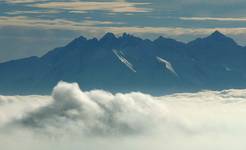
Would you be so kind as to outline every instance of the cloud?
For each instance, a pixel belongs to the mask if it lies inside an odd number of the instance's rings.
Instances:
[[[31,3],[40,2],[45,2],[48,0],[1,0],[6,3],[19,4]]]
[[[85,11],[72,10],[73,11],[69,11],[69,13],[81,14],[88,13]]]
[[[63,19],[56,19],[52,20],[44,19],[33,18],[24,16],[6,17],[2,16],[0,19],[0,26],[6,26],[25,27],[43,29],[57,29],[83,32],[91,36],[99,36],[107,32],[112,32],[116,34],[120,34],[126,32],[139,35],[148,33],[153,34],[161,34],[169,36],[195,35],[207,35],[217,30],[218,30],[226,34],[233,35],[239,35],[246,34],[246,28],[242,27],[228,28],[196,28],[174,27],[154,27],[148,26],[144,27],[130,26],[124,26],[124,22],[99,21],[93,20],[85,20],[80,22]],[[114,26],[116,25],[122,25],[120,26]]]
[[[38,28],[55,29],[68,29],[75,30],[88,26],[104,25],[119,24],[124,24],[119,22],[103,21],[85,20],[80,22],[70,21],[72,20],[58,19],[51,19],[53,20],[43,19],[33,18],[25,16],[3,17],[5,16],[1,17],[0,18],[0,26],[18,26],[31,27]]]
[[[25,114],[29,113],[36,110],[38,108],[47,105],[51,99],[50,97],[46,96],[28,96],[24,97],[20,96],[0,96],[0,127],[2,127],[10,122],[14,120],[16,120],[25,116]],[[31,100],[32,102],[29,101]]]
[[[236,21],[245,22],[246,20],[246,18],[227,18],[223,17],[225,18],[219,17],[221,18],[217,17],[180,17],[181,20],[185,20],[200,21]]]
[[[62,150],[67,149],[72,149],[76,150],[82,147],[86,149],[98,149],[98,147],[111,150],[116,149],[141,149],[146,150],[152,148],[158,150],[165,149],[174,150],[179,149],[188,150],[194,150],[198,149],[205,150],[209,149],[214,150],[219,148],[225,150],[229,150],[232,148],[239,150],[244,150],[245,146],[244,141],[245,137],[246,123],[245,119],[246,109],[246,90],[205,91],[196,93],[188,93],[168,95],[160,97],[156,97],[138,92],[113,94],[102,90],[82,91],[76,83],[71,83],[60,82],[53,90],[52,96],[0,96],[0,146],[6,150],[23,149],[45,149],[50,150],[55,147]],[[16,144],[9,144],[13,142],[14,140]]]
[[[29,5],[32,7],[41,8],[57,9],[61,9],[73,11],[90,11],[97,10],[115,12],[147,12],[151,10],[148,8],[138,7],[138,5],[147,5],[150,3],[133,3],[121,1],[111,2],[85,2],[77,1],[73,1],[71,2],[50,2],[33,4]]]
[[[12,15],[16,15],[31,14],[57,14],[61,13],[61,11],[55,10],[45,10],[39,11],[41,10],[34,10],[36,11],[32,10],[34,11],[13,11],[5,12],[5,14]]]
[[[199,149],[204,150],[210,149],[214,150],[219,148],[225,150],[230,150],[232,147],[238,150],[244,150],[245,146],[244,141],[245,137],[246,123],[245,119],[246,111],[246,90],[205,91],[196,93],[187,93],[168,95],[160,97],[156,97],[138,92],[113,94],[102,90],[82,91],[76,83],[70,83],[60,82],[54,89],[51,96],[0,96],[0,143],[3,148],[7,150],[22,149],[39,149],[44,148],[49,150],[55,147],[61,149],[81,149],[81,147],[92,149],[98,149],[98,146],[103,149],[141,149],[146,150],[152,148],[159,150],[163,149],[176,150],[176,149],[191,150]],[[10,141],[16,141],[14,145]]]
[[[79,129],[82,134],[97,135],[133,134],[140,133],[148,130],[165,120],[166,109],[165,109],[164,105],[155,102],[151,96],[139,93],[119,94],[114,95],[108,92],[99,90],[88,92],[82,92],[77,84],[69,84],[61,81],[54,89],[52,96],[54,101],[47,106],[31,113],[22,119],[21,123],[24,127],[28,127],[51,131],[52,132],[57,129],[63,130],[64,128],[71,129],[71,131]]]

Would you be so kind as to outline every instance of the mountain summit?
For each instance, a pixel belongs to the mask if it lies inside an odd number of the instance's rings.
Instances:
[[[204,38],[199,38],[186,44],[172,39],[161,37],[153,41],[149,40],[144,40],[138,37],[125,33],[121,36],[116,37],[113,33],[107,33],[100,39],[88,39],[82,36],[74,40],[64,47],[57,48],[40,57],[33,57],[6,62],[0,64],[0,94],[48,94],[56,84],[61,80],[69,82],[78,82],[82,89],[88,90],[93,89],[101,89],[108,90],[112,92],[118,92],[141,91],[157,95],[165,93],[182,92],[194,91],[206,89],[246,88],[246,68],[244,67],[246,63],[246,48],[240,46],[230,38],[216,30],[214,33]]]
[[[99,40],[103,41],[101,42],[109,40],[113,40],[117,39],[115,35],[112,33],[109,32],[107,33]]]
[[[206,38],[212,41],[217,41],[218,42],[219,41],[223,44],[229,45],[230,44],[235,46],[236,45],[238,44],[232,39],[226,36],[220,32],[218,31],[216,31],[209,36]]]
[[[226,36],[217,30],[216,31],[212,33],[209,37],[212,37],[220,39],[221,38],[228,38]]]

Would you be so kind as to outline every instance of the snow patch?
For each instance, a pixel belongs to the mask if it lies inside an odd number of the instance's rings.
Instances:
[[[175,76],[179,76],[178,75],[170,62],[164,59],[157,56],[158,57],[156,57],[159,62],[165,65],[165,68],[175,75]]]
[[[226,66],[225,65],[225,70],[229,72],[233,70],[232,69]]]
[[[124,53],[121,51],[119,51],[115,49],[113,49],[113,52],[121,62],[125,64],[131,71],[136,72],[136,71],[131,63],[124,57]]]

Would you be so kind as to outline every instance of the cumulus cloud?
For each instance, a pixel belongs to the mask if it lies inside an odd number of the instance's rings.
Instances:
[[[228,150],[235,148],[238,150],[244,150],[246,146],[243,141],[246,137],[246,122],[244,118],[246,114],[246,90],[205,91],[194,93],[187,93],[168,95],[160,97],[156,97],[138,92],[113,94],[104,90],[82,91],[76,83],[70,83],[60,82],[54,89],[51,96],[0,96],[0,144],[6,149],[16,149],[16,146],[21,149],[40,149],[46,146],[45,149],[51,149],[55,146],[60,149],[81,149],[81,147],[88,149],[98,149],[98,146],[103,149],[141,149],[146,150],[152,148],[159,150],[163,149],[176,150],[176,149],[191,150],[199,149],[204,150],[210,149],[212,150],[219,149]],[[18,142],[12,148],[9,143],[14,140]],[[24,136],[26,138],[19,138]]]
[[[36,109],[45,105],[50,102],[50,97],[46,96],[0,96],[0,127],[1,127],[8,123],[23,117],[28,113],[36,110]],[[32,102],[29,101],[32,100]]]
[[[138,133],[149,129],[150,127],[160,123],[165,120],[166,109],[163,105],[156,101],[155,102],[151,96],[139,93],[119,94],[114,95],[108,92],[98,90],[89,92],[84,92],[80,90],[77,84],[69,84],[61,81],[54,89],[52,96],[54,101],[46,107],[40,109],[30,114],[21,120],[21,124],[28,127],[39,129],[50,129],[50,127],[54,127],[62,129],[72,127],[69,129],[80,129],[81,134],[101,134],[105,135]]]

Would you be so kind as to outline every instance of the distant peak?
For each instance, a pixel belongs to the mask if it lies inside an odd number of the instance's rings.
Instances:
[[[164,36],[160,36],[155,40],[158,40],[167,39],[163,37]]]
[[[142,39],[131,34],[125,33],[124,32],[120,38],[126,40],[139,40],[137,41],[141,40],[142,40]]]
[[[122,36],[124,38],[137,38],[135,36],[127,33],[123,33]]]
[[[228,43],[235,45],[236,45],[236,43],[232,38],[228,37],[222,33],[216,30],[215,32],[214,32],[206,38],[206,39],[214,41],[220,40],[221,42]]]
[[[162,37],[164,36],[159,36],[158,38],[153,41],[159,42],[157,41],[177,41],[175,40],[170,38]]]
[[[175,46],[180,45],[184,45],[184,43],[180,42],[170,38],[162,37],[164,36],[159,36],[158,38],[153,41],[156,43],[161,44],[165,44],[167,47],[167,45],[172,46],[170,45]]]
[[[215,34],[223,34],[218,30],[216,30],[212,33]]]
[[[121,35],[124,37],[129,36],[131,35],[125,32]]]
[[[205,45],[216,45],[218,46],[219,44],[225,46],[225,45],[230,46],[234,46],[238,44],[232,39],[233,38],[228,37],[222,33],[217,30],[208,36],[204,38],[198,38],[195,40],[188,43],[191,44],[200,44],[198,43]]]
[[[217,30],[216,31],[212,33],[209,37],[213,37],[222,38],[220,37],[224,38],[227,37],[225,35]]]
[[[81,36],[77,38],[72,41],[71,43],[78,42],[82,42],[87,40],[88,39],[83,36]]]
[[[76,39],[78,40],[88,40],[83,36],[81,36]]]
[[[109,32],[105,34],[101,39],[102,40],[115,39],[116,39],[116,37],[113,33]]]
[[[77,38],[72,41],[68,44],[69,46],[72,45],[76,45],[83,42],[87,41],[87,38],[86,38],[82,36],[81,36]]]

